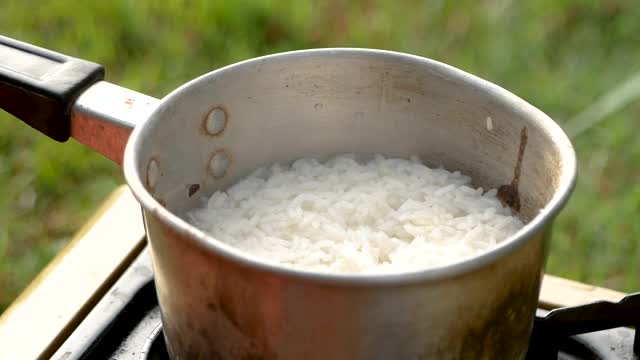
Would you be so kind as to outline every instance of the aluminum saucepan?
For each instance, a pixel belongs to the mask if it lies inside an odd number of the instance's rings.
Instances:
[[[252,59],[218,69],[189,82],[159,100],[102,81],[103,67],[0,37],[0,106],[60,142],[71,136],[120,163],[124,157],[123,167],[128,185],[142,206],[152,257],[166,343],[173,359],[519,359],[525,355],[534,317],[546,254],[550,225],[571,194],[576,176],[576,158],[570,141],[558,125],[539,110],[504,89],[443,63],[412,55],[371,49],[320,49],[289,52]],[[408,273],[384,275],[321,274],[261,263],[207,235],[184,220],[185,211],[200,204],[200,197],[225,188],[261,165],[307,157],[325,157],[342,153],[381,154],[392,156],[418,155],[427,163],[470,174],[477,186],[500,189],[500,196],[528,222],[524,228],[489,252],[443,267]]]

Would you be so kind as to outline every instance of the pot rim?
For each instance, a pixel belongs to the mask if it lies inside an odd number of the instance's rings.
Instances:
[[[200,248],[235,264],[279,276],[339,285],[399,285],[420,282],[441,280],[462,275],[493,263],[513,252],[523,245],[536,234],[545,230],[568,201],[575,186],[577,174],[577,164],[575,152],[567,135],[552,119],[541,111],[505,89],[464,71],[434,60],[414,55],[394,51],[360,48],[321,48],[278,53],[250,59],[226,66],[200,76],[182,85],[163,98],[161,102],[148,119],[134,129],[126,146],[123,165],[125,178],[130,188],[144,210]],[[144,179],[137,166],[142,140],[149,133],[150,124],[158,118],[159,112],[170,106],[171,100],[193,86],[207,81],[219,73],[263,61],[294,57],[332,54],[337,55],[370,55],[383,56],[394,60],[411,61],[421,63],[442,75],[465,83],[488,92],[520,109],[533,122],[537,123],[553,141],[559,150],[561,157],[561,173],[557,189],[550,200],[542,210],[521,229],[492,249],[473,257],[465,258],[447,265],[421,270],[376,274],[326,273],[300,269],[268,263],[213,238],[162,206],[145,188]]]

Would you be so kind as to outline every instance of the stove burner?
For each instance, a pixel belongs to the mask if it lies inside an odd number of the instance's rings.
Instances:
[[[553,339],[553,333],[549,332],[544,336],[536,335],[536,333],[547,329],[537,328],[537,330],[534,325],[534,333],[531,338],[530,349],[526,359],[558,359],[562,360],[587,359],[636,359],[633,354],[634,335],[635,331],[631,329],[623,327],[571,336],[563,336]],[[549,311],[539,309],[536,315],[536,323],[546,321]]]
[[[143,360],[168,360],[169,356],[166,349],[148,252],[144,251],[55,354],[52,358],[57,360],[86,359]],[[638,332],[626,327],[604,330],[603,326],[623,326],[619,322],[611,323],[612,319],[627,323],[638,318],[640,310],[625,312],[630,303],[638,301],[639,297],[627,296],[632,298],[631,302],[587,304],[579,307],[558,309],[552,311],[538,310],[527,360],[550,359],[572,360],[577,359],[590,359],[627,360],[640,359],[633,351],[634,342],[639,347]],[[592,332],[586,334],[574,335],[586,329]],[[607,311],[619,311],[617,315],[608,315]]]
[[[623,351],[628,354],[640,355],[640,332],[629,330],[626,326],[640,327],[640,293],[635,293],[627,296],[617,303],[602,301],[571,307],[557,309],[547,312],[539,310],[537,314],[531,339],[529,355],[529,359],[553,358],[563,346],[565,339],[579,335],[583,339],[592,339],[587,343],[596,349],[601,348],[606,350],[607,346],[595,346],[604,341],[614,344],[630,343],[634,345]],[[600,352],[607,355],[596,358],[620,358],[616,354],[620,353],[618,346],[612,345],[609,351]],[[602,333],[600,337],[594,337],[598,332]]]

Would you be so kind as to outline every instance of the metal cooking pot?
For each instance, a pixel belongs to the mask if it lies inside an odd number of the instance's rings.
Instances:
[[[545,261],[550,224],[570,196],[576,178],[576,159],[570,141],[557,124],[540,111],[504,89],[440,62],[402,53],[365,49],[323,49],[289,52],[252,59],[213,71],[181,86],[160,101],[105,82],[101,66],[0,37],[0,106],[56,140],[66,140],[70,135],[120,163],[124,154],[124,171],[128,184],[143,207],[167,346],[173,359],[209,358],[224,359],[519,359],[526,353]],[[199,203],[199,198],[230,185],[260,165],[306,157],[322,157],[344,153],[381,153],[393,156],[418,155],[427,163],[461,171],[473,177],[476,186],[499,188],[503,201],[519,211],[527,226],[490,252],[440,268],[392,275],[337,275],[294,270],[255,261],[188,224],[180,215]]]

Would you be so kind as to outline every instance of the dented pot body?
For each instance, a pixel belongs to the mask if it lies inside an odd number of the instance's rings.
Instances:
[[[501,358],[516,359],[525,357],[539,292],[551,222],[568,198],[575,180],[575,156],[568,138],[549,117],[506,90],[442,63],[406,54],[364,49],[321,49],[272,55],[228,66],[191,81],[164,98],[146,122],[135,129],[126,148],[124,164],[126,179],[143,207],[167,346],[173,359],[211,358],[230,359],[425,359]],[[237,181],[257,167],[277,161],[290,161],[303,157],[326,157],[342,153],[381,154],[396,156],[418,155],[427,164],[464,172],[485,189],[511,186],[520,203],[519,215],[528,222],[525,228],[490,252],[444,267],[411,273],[388,275],[327,275],[289,269],[261,263],[209,237],[183,220],[188,209],[201,205],[202,198]]]

